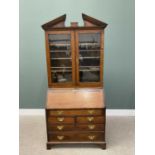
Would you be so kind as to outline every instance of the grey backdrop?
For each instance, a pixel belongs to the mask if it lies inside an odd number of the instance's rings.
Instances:
[[[46,70],[45,47],[44,31],[41,29],[41,25],[57,17],[66,13],[67,17],[66,25],[70,25],[70,21],[78,21],[82,25],[82,21],[81,14],[82,12],[96,18],[108,23],[108,27],[105,30],[105,59],[104,74],[105,89],[107,104],[107,108],[114,109],[133,109],[135,100],[134,97],[135,92],[134,91],[134,0],[62,0],[20,0],[20,99],[20,108],[44,108],[47,86],[47,74]]]

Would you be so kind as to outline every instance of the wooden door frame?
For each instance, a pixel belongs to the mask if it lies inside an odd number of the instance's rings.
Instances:
[[[46,52],[47,67],[48,77],[48,86],[51,87],[55,87],[59,88],[64,87],[74,87],[75,85],[75,62],[74,64],[75,60],[75,52],[74,37],[74,31],[70,31],[70,30],[65,31],[61,30],[63,31],[45,31],[45,36]],[[49,43],[48,36],[50,34],[70,34],[71,36],[71,41],[70,39],[71,43],[70,41],[71,45],[71,49],[72,63],[72,82],[60,83],[56,83],[52,82],[52,78],[51,73],[52,69],[51,68],[52,64],[51,66],[50,55]]]
[[[103,68],[104,52],[104,44],[103,46],[104,40],[104,34],[103,30],[76,30],[75,32],[75,36],[76,54],[75,53],[76,57],[76,83],[77,87],[103,87]],[[79,43],[78,34],[81,33],[86,33],[84,34],[90,33],[94,33],[96,32],[100,32],[101,36],[100,34],[100,81],[98,82],[80,82],[79,79]]]

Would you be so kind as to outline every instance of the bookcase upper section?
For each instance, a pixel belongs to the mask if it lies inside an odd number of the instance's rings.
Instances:
[[[57,87],[61,88],[66,87],[103,87],[103,77],[104,55],[104,30],[107,24],[103,22],[82,13],[82,17],[84,22],[84,26],[78,26],[78,22],[72,22],[70,27],[65,27],[65,23],[66,15],[61,16],[41,26],[45,31],[46,53],[47,66],[48,78],[48,85],[51,89],[51,87]]]

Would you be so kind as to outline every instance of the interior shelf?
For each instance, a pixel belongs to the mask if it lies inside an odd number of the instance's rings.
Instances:
[[[69,52],[71,50],[63,50],[59,49],[61,50],[54,50],[50,51],[51,53],[64,52]]]
[[[90,69],[83,69],[78,71],[83,72],[95,72],[100,70],[98,69],[94,70]],[[52,70],[52,72],[72,72],[72,70]]]
[[[80,68],[83,67],[97,67],[95,68],[99,67],[98,68],[101,66],[80,66]]]
[[[72,58],[51,58],[51,60],[67,60]]]
[[[72,72],[72,70],[52,70],[52,72]]]
[[[99,59],[101,57],[79,57],[79,59]]]
[[[98,50],[92,49],[94,50],[83,50],[81,49],[78,51],[83,52],[100,52],[100,50],[96,49]]]
[[[71,67],[50,67],[53,68],[73,68]]]
[[[89,71],[94,72],[99,71],[99,69],[93,70],[89,69],[85,70],[87,69],[83,70],[80,70],[80,72],[91,72]]]
[[[70,44],[69,43],[61,44],[60,43],[58,44],[49,43],[50,46],[70,46]]]
[[[54,39],[56,40],[52,39],[53,40],[49,39],[49,42],[57,42],[66,41],[70,41],[70,39],[60,39],[58,40]]]

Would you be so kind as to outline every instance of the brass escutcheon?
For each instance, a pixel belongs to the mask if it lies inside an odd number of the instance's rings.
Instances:
[[[88,125],[88,127],[91,131],[92,130],[95,128],[95,125]]]
[[[64,121],[64,117],[59,117],[56,119],[60,122]]]
[[[93,135],[89,135],[88,137],[90,140],[94,140],[95,138],[95,136]]]
[[[87,117],[87,120],[90,122],[94,120],[94,117]]]
[[[58,126],[57,127],[58,130],[61,130],[65,127],[62,125]]]
[[[64,136],[57,136],[58,141],[59,140],[63,140],[64,138]]]
[[[63,111],[62,110],[58,110],[57,113],[58,115],[62,115],[63,113]]]
[[[89,115],[90,114],[94,114],[95,111],[93,110],[88,110]]]

